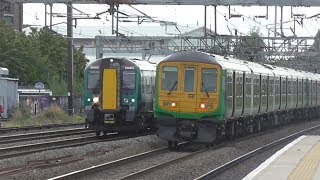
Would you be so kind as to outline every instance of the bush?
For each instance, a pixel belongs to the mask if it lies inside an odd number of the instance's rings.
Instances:
[[[72,116],[68,116],[60,107],[56,106],[51,106],[40,114],[33,116],[32,117],[30,113],[27,113],[31,111],[28,111],[23,108],[18,109],[13,113],[13,117],[3,126],[8,127],[13,127],[32,126],[40,126],[52,124],[59,124],[80,123],[84,123],[84,118],[77,115]]]

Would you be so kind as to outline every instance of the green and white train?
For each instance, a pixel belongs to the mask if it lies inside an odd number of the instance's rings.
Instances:
[[[183,140],[188,140],[209,143],[226,138],[232,138],[273,126],[280,125],[284,125],[292,121],[301,121],[311,119],[319,116],[320,98],[320,76],[319,74],[257,63],[200,52],[181,52],[169,56],[162,61],[157,66],[155,108],[154,112],[157,129],[157,135],[161,138],[168,141],[169,146],[176,146],[178,141]]]
[[[86,66],[84,72],[85,76],[84,89],[84,102],[86,117],[86,123],[90,129],[95,130],[98,137],[102,131],[104,135],[113,132],[122,132],[142,130],[152,127],[153,113],[153,101],[154,95],[155,73],[156,65],[147,61],[137,59],[115,58],[103,58],[92,62]]]

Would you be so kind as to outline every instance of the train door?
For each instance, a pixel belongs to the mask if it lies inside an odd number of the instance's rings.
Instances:
[[[116,110],[117,108],[117,69],[113,68],[115,69],[104,69],[103,74],[103,93],[102,98],[103,96],[102,104],[102,108],[105,110]]]
[[[186,64],[187,65],[182,65],[181,70],[182,68],[182,84],[180,96],[180,112],[185,113],[194,113],[196,112],[197,104],[197,88],[196,84],[197,76],[197,66]]]

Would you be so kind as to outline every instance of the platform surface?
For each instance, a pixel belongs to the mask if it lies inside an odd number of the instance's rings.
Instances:
[[[243,180],[320,180],[320,136],[301,136],[277,152],[245,177],[244,176]]]

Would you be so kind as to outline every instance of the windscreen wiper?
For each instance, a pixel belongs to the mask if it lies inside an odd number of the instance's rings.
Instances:
[[[175,81],[175,82],[171,88],[167,95],[170,95],[173,90],[176,86],[177,85],[177,81]]]
[[[202,80],[202,86],[204,89],[208,98],[210,97],[205,84],[204,84]]]

